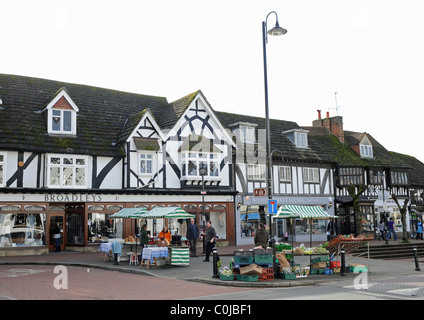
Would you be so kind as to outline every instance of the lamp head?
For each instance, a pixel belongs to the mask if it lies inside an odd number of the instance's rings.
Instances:
[[[271,29],[267,32],[268,35],[277,36],[283,35],[287,33],[287,30],[281,27],[280,26],[277,19],[275,27]]]

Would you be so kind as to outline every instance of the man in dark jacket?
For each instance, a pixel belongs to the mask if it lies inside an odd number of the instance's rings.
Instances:
[[[190,247],[190,256],[193,257],[198,257],[196,252],[197,240],[198,236],[199,238],[199,231],[198,227],[195,223],[195,220],[192,218],[188,227],[187,232],[187,236],[186,236],[189,241]]]
[[[264,249],[268,247],[268,236],[267,232],[263,223],[260,223],[258,228],[255,234],[254,239],[255,247],[262,246]]]
[[[215,246],[216,234],[216,232],[213,226],[212,225],[211,221],[207,221],[206,227],[207,227],[206,233],[204,233],[204,235],[206,243],[206,256],[205,260],[202,261],[204,262],[210,262],[209,257],[212,252],[212,250]],[[220,260],[218,256],[218,261]]]

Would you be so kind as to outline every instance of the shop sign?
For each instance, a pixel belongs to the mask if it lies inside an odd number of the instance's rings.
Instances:
[[[264,188],[257,188],[259,189],[254,189],[254,196],[267,196],[267,190]]]
[[[102,196],[99,194],[45,194],[45,201],[48,202],[98,202],[102,201]]]

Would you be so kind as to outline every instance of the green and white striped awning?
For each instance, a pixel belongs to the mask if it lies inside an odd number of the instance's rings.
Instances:
[[[181,208],[179,207],[173,206],[171,207],[156,207],[149,211],[141,215],[140,218],[177,218],[181,219],[194,218],[195,216],[194,214],[190,214]]]
[[[146,214],[147,209],[143,208],[123,208],[118,212],[109,217],[112,218],[141,218],[141,217],[145,212]]]
[[[276,216],[272,218],[289,218],[310,219],[326,219],[337,218],[334,216],[329,215],[321,206],[294,205],[282,205],[279,209]]]

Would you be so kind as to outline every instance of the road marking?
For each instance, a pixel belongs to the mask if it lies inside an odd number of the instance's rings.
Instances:
[[[420,291],[424,292],[423,287],[418,287],[416,288],[406,288],[393,290],[387,291],[387,293],[394,294],[404,295],[409,296],[417,296],[419,291]]]
[[[1,271],[0,273],[0,277],[17,277],[21,276],[32,275],[45,272],[47,272],[50,270],[46,270],[40,269],[39,270],[33,269],[8,269],[10,270]]]

